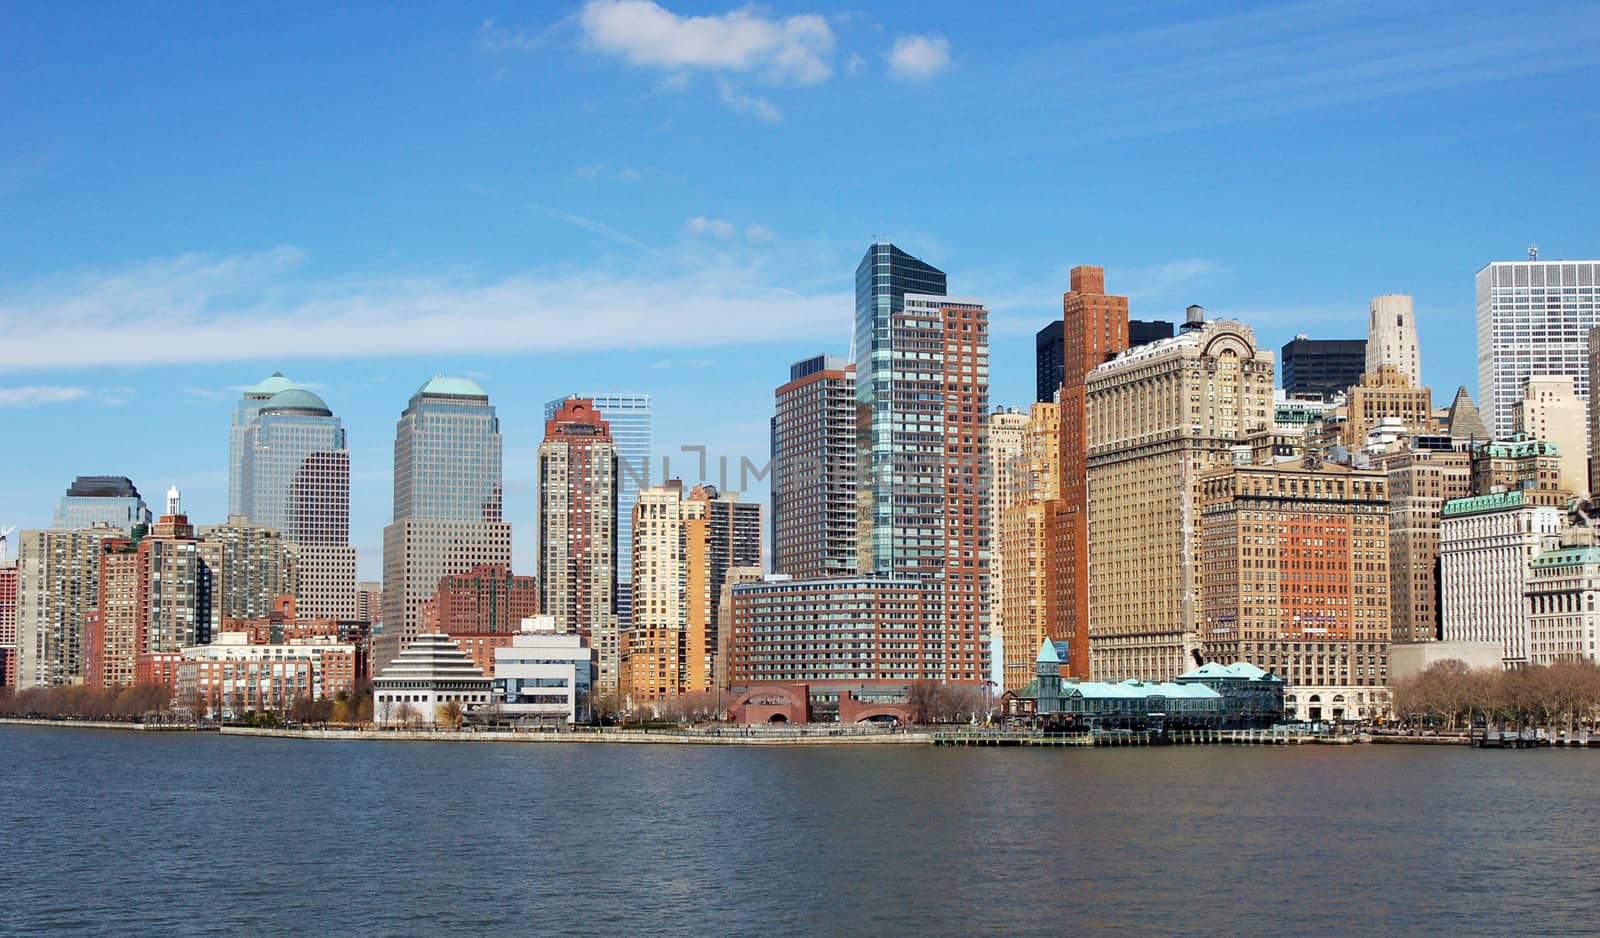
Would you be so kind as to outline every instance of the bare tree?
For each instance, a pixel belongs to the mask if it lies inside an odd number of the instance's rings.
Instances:
[[[447,700],[437,704],[435,710],[435,722],[453,729],[459,729],[461,725],[464,711],[461,702],[454,700]]]

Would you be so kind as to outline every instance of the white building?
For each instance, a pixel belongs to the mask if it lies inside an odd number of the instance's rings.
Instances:
[[[1366,374],[1376,374],[1381,366],[1389,364],[1408,377],[1412,387],[1422,387],[1418,340],[1413,311],[1413,297],[1403,294],[1387,294],[1372,298],[1369,308],[1369,331],[1366,349]]]
[[[1570,375],[1530,377],[1526,383],[1523,397],[1513,405],[1513,426],[1515,431],[1556,445],[1560,458],[1560,487],[1576,496],[1589,492],[1587,405],[1577,395],[1575,378]]]
[[[357,646],[329,637],[315,637],[274,644],[251,644],[247,632],[223,632],[211,643],[183,647],[175,678],[175,692],[179,703],[200,702],[215,716],[234,719],[248,711],[284,711],[298,699],[320,700],[355,690]]]
[[[1527,378],[1542,375],[1574,375],[1578,397],[1587,403],[1590,389],[1586,350],[1588,330],[1600,324],[1600,261],[1539,261],[1536,249],[1530,249],[1530,260],[1490,263],[1476,273],[1479,380],[1478,404],[1486,410],[1495,438],[1507,437],[1513,430],[1513,407],[1523,396]]]
[[[1593,529],[1573,529],[1565,532],[1532,562],[1526,591],[1529,623],[1529,662],[1544,665],[1582,660],[1592,663],[1596,661],[1597,638],[1600,633],[1600,551]]]
[[[373,682],[375,723],[384,724],[419,722],[429,724],[439,722],[439,706],[446,702],[459,703],[464,711],[480,707],[489,702],[492,683],[457,644],[444,634],[423,633],[403,649]]]
[[[1499,643],[1506,667],[1520,667],[1528,662],[1529,626],[1525,596],[1531,563],[1541,551],[1545,538],[1557,535],[1565,518],[1562,509],[1531,505],[1522,489],[1449,501],[1442,508],[1441,535],[1441,625],[1444,641],[1491,641]]]
[[[536,616],[522,619],[522,632],[513,637],[511,646],[496,647],[493,692],[502,717],[511,719],[530,718],[569,723],[589,720],[593,675],[591,651],[578,633],[556,633],[554,617]]]

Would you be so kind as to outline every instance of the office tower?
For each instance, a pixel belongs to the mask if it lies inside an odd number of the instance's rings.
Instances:
[[[1067,644],[1066,674],[1079,678],[1090,677],[1090,619],[1088,467],[1087,374],[1127,349],[1128,298],[1105,293],[1103,267],[1079,266],[1071,269],[1070,290],[1063,295],[1064,344],[1067,368],[1060,400],[1059,498],[1051,508],[1047,543],[1050,580],[1054,593],[1047,606],[1052,620],[1048,628],[1050,639]],[[1143,349],[1162,348],[1164,342]]]
[[[1281,348],[1281,383],[1287,397],[1327,401],[1358,383],[1366,371],[1367,341],[1363,339],[1335,340],[1312,339],[1300,333]]]
[[[1390,502],[1389,538],[1391,643],[1431,642],[1439,638],[1439,587],[1440,527],[1444,502],[1470,495],[1471,481],[1469,453],[1458,450],[1430,451],[1409,448],[1374,459],[1373,468],[1385,471]]]
[[[553,617],[558,631],[582,634],[597,655],[599,667],[598,683],[603,693],[615,692],[619,641],[616,598],[618,580],[619,490],[619,455],[607,422],[589,400],[568,398],[545,424],[545,437],[538,450],[539,498],[538,581],[542,612]]]
[[[511,566],[511,526],[502,521],[502,441],[497,417],[486,393],[472,380],[435,376],[418,389],[397,422],[394,467],[394,521],[384,531],[384,629],[405,644],[419,634],[417,608],[434,593],[441,578],[483,565]]]
[[[1538,261],[1536,249],[1531,249],[1528,261],[1491,262],[1476,273],[1479,405],[1487,410],[1491,430],[1497,439],[1508,436],[1513,430],[1513,409],[1530,377],[1548,375],[1569,375],[1575,378],[1577,396],[1587,403],[1590,395],[1590,373],[1586,366],[1589,330],[1600,325],[1600,261]]]
[[[1525,490],[1513,489],[1448,501],[1443,505],[1441,528],[1441,629],[1444,641],[1494,642],[1500,646],[1503,664],[1512,669],[1527,664],[1529,622],[1526,598],[1530,577],[1530,561],[1536,557],[1547,539],[1558,536],[1565,520],[1564,508],[1540,503]]]
[[[650,485],[650,464],[653,441],[652,398],[646,394],[609,392],[605,393],[573,393],[546,403],[544,416],[547,421],[553,418],[565,400],[578,399],[591,401],[608,426],[618,455],[617,544],[618,566],[617,570],[616,609],[620,628],[629,622],[631,606],[631,578],[632,532],[630,520],[640,491]]]
[[[17,662],[17,614],[18,569],[15,561],[9,561],[0,556],[0,686],[15,686]]]
[[[1162,320],[1146,321],[1129,319],[1128,324],[1128,348],[1135,348],[1175,336],[1175,324],[1169,321]]]
[[[1201,628],[1205,659],[1228,662],[1243,661],[1281,676],[1287,683],[1286,709],[1304,720],[1368,720],[1387,714],[1387,661],[1390,638],[1389,507],[1385,474],[1305,459],[1263,466],[1239,465],[1213,470],[1202,475],[1200,562],[1203,617]]]
[[[1013,504],[1026,498],[1029,482],[1024,463],[1030,415],[1018,408],[996,408],[988,417],[988,437],[990,466],[987,472],[990,507],[990,554],[988,586],[990,635],[1001,637],[1001,662],[1005,655],[1003,644],[1009,628],[1005,620],[1006,548],[1004,520]]]
[[[871,245],[857,269],[855,337],[858,428],[858,571],[926,577],[941,586],[946,643],[943,670],[938,680],[975,684],[988,679],[989,636],[988,627],[989,502],[987,473],[988,353],[987,311],[979,301],[945,297],[945,274],[885,242]]]
[[[1064,375],[1064,353],[1062,333],[1062,322],[1058,318],[1036,332],[1036,402],[1053,403],[1061,387]]]
[[[634,581],[636,593],[635,618],[622,637],[619,667],[619,690],[636,704],[657,701],[681,694],[713,690],[720,638],[717,629],[722,588],[731,568],[760,565],[760,503],[738,501],[737,495],[719,493],[712,485],[695,486],[685,499],[681,480],[669,480],[665,485],[645,489],[635,510]]]
[[[1205,470],[1232,464],[1232,449],[1251,432],[1275,420],[1272,352],[1257,347],[1251,329],[1237,321],[1204,321],[1202,309],[1192,307],[1184,330],[1172,340],[1132,350],[1091,371],[1086,385],[1088,506],[1092,664],[1096,678],[1164,680],[1189,670],[1200,641],[1200,580],[1201,476]]]
[[[1586,403],[1576,395],[1575,379],[1571,375],[1529,377],[1524,389],[1524,398],[1513,405],[1513,432],[1554,444],[1559,454],[1559,487],[1579,497],[1588,493],[1588,419]]]
[[[1591,493],[1600,491],[1600,406],[1588,407],[1588,418],[1587,422],[1588,434],[1589,470],[1588,489]],[[1587,335],[1587,375],[1594,376],[1600,373],[1600,327],[1595,327],[1590,329]]]
[[[1391,366],[1407,378],[1413,386],[1422,386],[1419,350],[1412,297],[1404,294],[1386,294],[1373,298],[1369,306],[1369,330],[1366,348],[1366,374],[1376,374],[1382,366]]]
[[[991,588],[992,604],[1001,608],[997,617],[1002,637],[1002,686],[1009,690],[1019,689],[1032,680],[1035,651],[1047,636],[1052,621],[1050,603],[1054,593],[1049,578],[1047,526],[1053,503],[1059,499],[1060,479],[1059,406],[1053,403],[1037,403],[1031,407],[1023,433],[1020,458],[1012,464],[1010,476],[1014,486],[1009,505],[996,512],[999,550],[1004,572],[999,589]]]
[[[22,688],[37,686],[51,687],[82,682],[83,673],[83,644],[86,616],[98,608],[99,568],[103,540],[127,536],[121,528],[104,523],[82,530],[23,531],[18,542],[17,579],[17,687]]]
[[[58,504],[52,523],[52,530],[87,530],[99,524],[109,524],[130,535],[136,526],[151,524],[151,514],[131,480],[118,476],[78,476]]]
[[[1365,443],[1369,432],[1385,419],[1399,420],[1399,425],[1415,433],[1428,433],[1432,427],[1431,389],[1420,386],[1390,364],[1379,365],[1375,372],[1362,375],[1359,381],[1350,388],[1346,408],[1346,419],[1340,428],[1339,442],[1351,450],[1359,450]]]
[[[1491,437],[1478,409],[1474,404],[1465,387],[1460,385],[1448,410],[1447,425],[1448,434],[1456,445],[1489,441]]]
[[[520,631],[522,620],[541,614],[539,584],[535,577],[514,574],[505,566],[484,565],[461,574],[448,575],[440,580],[434,593],[419,609],[419,628],[426,632],[454,636],[458,634],[497,633],[508,634]]]
[[[355,619],[356,615],[355,585],[356,551],[349,543],[349,455],[342,423],[319,396],[303,388],[289,385],[263,398],[260,388],[287,383],[279,374],[246,392],[235,412],[233,428],[242,445],[234,468],[239,478],[230,478],[230,496],[238,491],[240,509],[232,514],[277,531],[299,548],[298,606],[307,618]]]
[[[790,367],[789,381],[775,390],[775,413],[771,425],[772,571],[801,578],[840,576],[856,570],[856,481],[855,366],[839,356],[817,354]]]
[[[230,429],[229,498],[229,515],[245,515],[244,472],[247,432],[254,414],[277,393],[298,388],[296,384],[278,371],[274,374],[244,391],[232,414]]]
[[[198,549],[216,590],[215,617],[209,630],[214,634],[226,629],[228,620],[251,620],[265,618],[275,607],[280,596],[296,596],[296,608],[308,618],[340,618],[302,609],[299,599],[300,577],[300,549],[276,529],[251,522],[241,516],[233,516],[225,524],[201,526],[194,532],[200,543]]]
[[[356,586],[357,606],[356,619],[367,622],[381,621],[383,609],[382,590],[382,582],[374,581],[359,581]]]

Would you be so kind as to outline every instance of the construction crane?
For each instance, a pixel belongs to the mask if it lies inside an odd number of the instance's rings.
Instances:
[[[8,553],[9,535],[17,531],[16,526],[10,526],[8,527],[0,527],[0,562],[5,562],[8,558]]]

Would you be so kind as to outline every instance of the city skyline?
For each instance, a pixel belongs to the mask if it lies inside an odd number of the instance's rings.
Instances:
[[[851,263],[880,234],[951,273],[950,293],[983,297],[991,308],[992,403],[1024,407],[1033,397],[1032,334],[1057,317],[1070,265],[1103,264],[1136,319],[1178,321],[1189,302],[1250,323],[1264,347],[1276,349],[1298,332],[1329,339],[1363,337],[1370,298],[1395,291],[1413,295],[1428,387],[1479,391],[1473,361],[1474,271],[1540,243],[1542,259],[1595,256],[1583,207],[1595,201],[1586,126],[1565,105],[1592,84],[1599,19],[1590,7],[1551,7],[1537,36],[1513,27],[1514,14],[1483,6],[1448,19],[1383,6],[1059,11],[1025,34],[958,7],[931,7],[907,25],[885,11],[795,5],[746,15],[765,23],[815,15],[829,42],[792,50],[770,45],[718,62],[609,31],[603,3],[526,11],[414,11],[410,20],[346,10],[276,46],[252,41],[270,30],[249,10],[107,15],[109,45],[57,10],[20,10],[13,24],[22,86],[60,90],[0,101],[11,134],[0,156],[0,206],[29,223],[0,233],[0,430],[43,445],[0,493],[0,524],[41,529],[60,490],[79,474],[125,474],[150,493],[179,482],[195,518],[223,521],[228,499],[219,424],[241,389],[280,369],[302,381],[342,418],[351,444],[352,532],[364,578],[374,578],[388,508],[390,427],[407,390],[435,373],[473,376],[504,404],[507,519],[516,525],[516,568],[531,572],[540,401],[596,382],[654,396],[658,450],[693,472],[684,444],[757,461],[767,450],[767,391],[789,362],[839,345],[851,318]],[[898,156],[906,170],[867,181],[856,169],[881,141],[865,131],[891,115],[985,144]],[[1115,64],[1059,87],[1060,61],[1108,43],[1124,51]],[[728,21],[730,8],[660,8],[678,24]],[[1528,173],[1521,136],[1559,125],[1578,132],[1542,137],[1538,173]],[[1487,113],[1513,113],[1516,133],[1498,139],[1480,127]],[[1515,177],[1519,196],[1470,204],[1461,194],[1494,190]],[[171,41],[185,49],[183,70],[153,54]],[[326,71],[334,61],[368,64],[360,80]],[[169,131],[196,121],[215,130],[200,142]],[[1519,39],[1487,49],[1476,37],[1501,28]],[[199,96],[188,69],[202,69],[218,98]],[[1172,73],[1193,77],[1165,94],[1145,93]],[[897,40],[913,37],[924,58],[894,56]],[[253,94],[263,73],[280,83],[280,95]],[[1093,228],[1062,228],[1061,217],[1095,217]],[[308,128],[340,127],[337,148]],[[705,398],[718,400],[719,420],[705,421]],[[282,49],[304,47],[291,70]]]

